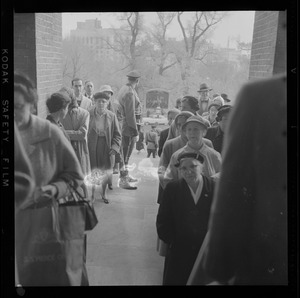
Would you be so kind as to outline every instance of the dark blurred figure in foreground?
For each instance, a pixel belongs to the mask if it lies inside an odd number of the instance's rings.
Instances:
[[[286,76],[282,75],[271,78],[249,83],[242,88],[238,96],[229,121],[224,142],[223,159],[219,184],[217,186],[210,215],[208,244],[204,252],[204,258],[202,263],[207,274],[216,281],[227,284],[230,279],[230,284],[239,285],[288,285],[287,232],[287,145],[286,141],[287,125],[287,101]]]

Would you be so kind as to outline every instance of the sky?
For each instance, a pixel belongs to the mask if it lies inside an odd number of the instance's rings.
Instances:
[[[228,15],[217,25],[211,37],[211,41],[215,44],[223,47],[227,46],[229,40],[229,46],[231,47],[235,44],[230,39],[232,40],[238,36],[240,37],[240,41],[245,42],[252,42],[254,19],[255,11],[227,11]],[[103,28],[109,28],[113,26],[117,28],[118,24],[110,13],[62,13],[62,23],[63,37],[69,36],[72,29],[76,29],[77,25],[77,22],[83,22],[88,19],[93,19],[98,18],[101,22]],[[169,37],[175,37],[179,38],[179,34],[180,30],[178,22],[175,19],[168,33]],[[147,25],[155,21],[155,12],[144,12]]]

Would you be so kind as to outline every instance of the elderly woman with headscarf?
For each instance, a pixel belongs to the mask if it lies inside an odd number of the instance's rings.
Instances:
[[[189,152],[182,152],[178,157],[175,165],[181,173],[181,179],[169,183],[166,187],[163,194],[163,199],[160,205],[156,221],[157,232],[160,239],[168,244],[164,268],[163,285],[186,285],[188,279],[207,231],[210,210],[213,194],[214,184],[213,179],[203,174],[205,159],[201,153]]]

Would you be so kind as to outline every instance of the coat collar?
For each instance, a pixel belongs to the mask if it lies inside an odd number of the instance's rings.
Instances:
[[[31,137],[29,141],[30,144],[34,144],[51,138],[50,126],[50,122],[48,120],[42,119],[37,116],[33,115],[31,115],[30,126],[31,132]]]
[[[104,116],[108,118],[112,118],[114,114],[112,113],[114,112],[112,112],[107,109],[104,115]],[[90,111],[90,113],[91,117],[95,118],[96,116],[96,107],[93,107]]]

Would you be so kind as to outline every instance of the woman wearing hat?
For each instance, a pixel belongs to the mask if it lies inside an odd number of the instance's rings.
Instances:
[[[220,153],[215,150],[204,143],[203,138],[209,126],[209,122],[201,116],[193,115],[183,124],[182,129],[186,136],[188,140],[187,144],[182,148],[176,151],[172,156],[168,167],[164,175],[163,183],[165,187],[171,181],[181,178],[180,173],[176,167],[175,168],[179,154],[186,152],[201,153],[204,158],[204,163],[203,174],[208,177],[210,177],[220,172],[221,166],[221,157]]]
[[[91,164],[91,168],[96,174],[98,169],[99,170],[106,173],[105,174],[102,184],[101,196],[103,201],[107,204],[109,202],[105,194],[107,184],[111,190],[112,170],[115,160],[115,154],[119,152],[121,143],[121,135],[118,121],[116,115],[107,109],[107,107],[109,100],[109,96],[103,92],[98,92],[94,95],[95,107],[90,110],[90,121],[88,133],[88,146]],[[93,187],[92,197],[94,198],[95,187]]]
[[[216,120],[218,109],[221,106],[218,103],[214,102],[213,102],[209,105],[208,110],[208,115],[202,117],[210,122],[210,126],[217,126],[218,124],[218,122]]]
[[[212,179],[203,174],[205,166],[205,158],[201,153],[189,152],[183,152],[177,156],[177,158],[175,166],[181,174],[181,179],[171,182],[167,185],[163,195],[163,199],[159,207],[156,223],[158,237],[168,244],[164,268],[163,285],[186,285],[188,279],[201,246],[207,231],[210,209],[213,196],[214,183]]]
[[[112,103],[111,97],[112,97],[114,93],[110,85],[102,85],[99,90],[99,92],[102,92],[108,95],[109,97],[109,101],[107,107],[107,109],[113,112],[114,114],[115,112],[115,110]]]

